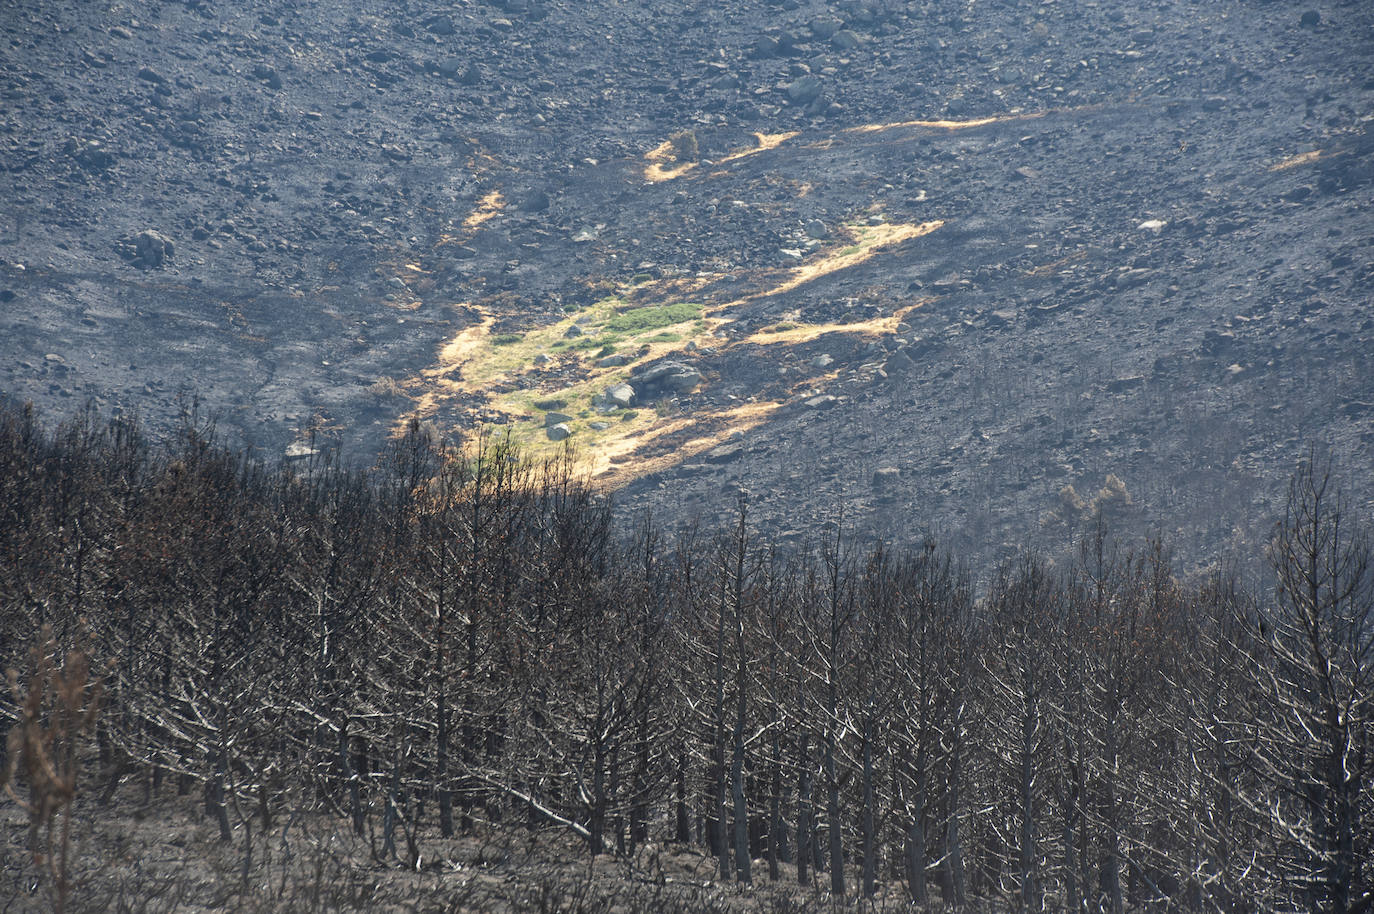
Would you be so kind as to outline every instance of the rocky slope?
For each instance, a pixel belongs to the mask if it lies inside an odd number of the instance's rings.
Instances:
[[[1316,440],[1338,456],[1366,509],[1374,494],[1359,473],[1374,464],[1374,206],[1374,10],[1362,2],[961,3],[767,0],[704,4],[564,0],[108,3],[11,1],[0,15],[0,299],[0,389],[61,412],[86,399],[168,425],[180,390],[194,390],[231,436],[278,454],[312,430],[366,461],[411,414],[463,431],[494,421],[541,448],[566,432],[627,505],[674,519],[717,517],[748,491],[756,519],[799,538],[840,510],[862,528],[910,539],[931,533],[987,557],[1028,539],[1058,544],[1099,505],[1136,530],[1159,528],[1201,554],[1248,547],[1263,534],[1289,467]],[[690,384],[640,386],[634,403],[605,397],[667,359]],[[688,130],[698,146],[675,157],[666,140]]]

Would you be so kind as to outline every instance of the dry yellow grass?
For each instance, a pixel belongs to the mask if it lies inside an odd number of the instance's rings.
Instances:
[[[934,119],[920,119],[896,122],[868,124],[847,128],[846,132],[865,134],[907,128],[925,128],[955,130],[979,127],[1001,122],[1010,122],[1038,118],[1043,116],[1043,112],[1036,112],[962,120]]]
[[[426,419],[434,415],[445,398],[465,392],[463,380],[451,376],[462,368],[485,344],[495,317],[484,313],[479,323],[461,330],[441,348],[436,366],[422,371],[420,376],[397,383],[401,389],[419,389],[420,394],[413,407],[398,418],[392,429],[393,434],[400,435],[412,418]]]
[[[1043,277],[1051,275],[1061,268],[1086,257],[1088,252],[1085,250],[1076,252],[1052,262],[1032,268],[1023,274],[1029,277]]]
[[[690,171],[696,167],[696,163],[692,162],[673,165],[664,165],[672,160],[673,150],[673,144],[671,140],[667,140],[644,155],[649,164],[645,167],[644,176],[647,181],[657,183],[677,178]]]
[[[769,401],[743,404],[729,409],[699,413],[629,430],[627,434],[615,436],[599,443],[595,454],[587,455],[594,485],[611,491],[636,478],[674,466],[718,446],[737,433],[744,433],[763,423],[781,404]],[[661,437],[678,432],[697,425],[706,430],[703,434],[673,447],[671,453],[636,459],[632,464],[626,460],[642,447]]]
[[[469,231],[473,231],[497,215],[503,210],[505,203],[503,196],[499,191],[492,191],[484,196],[480,201],[478,207],[464,220],[463,227]]]
[[[773,134],[768,134],[755,131],[754,135],[758,143],[756,147],[736,151],[720,159],[717,164],[722,164],[738,160],[769,150],[774,149],[798,135],[797,130]]]
[[[1309,164],[1319,160],[1322,156],[1322,150],[1311,150],[1287,158],[1271,166],[1268,171],[1274,172],[1285,170],[1296,167]]]
[[[882,249],[929,234],[944,225],[943,219],[918,224],[889,223],[852,229],[853,244],[827,252],[795,268],[776,286],[711,310],[717,311],[760,299],[787,293],[817,279],[860,264],[870,259]]]
[[[910,313],[935,299],[923,298],[886,316],[877,317],[866,321],[846,323],[837,322],[816,324],[799,324],[784,330],[761,330],[745,338],[741,342],[761,345],[794,344],[809,342],[830,333],[842,333],[867,336],[895,335],[898,326]]]

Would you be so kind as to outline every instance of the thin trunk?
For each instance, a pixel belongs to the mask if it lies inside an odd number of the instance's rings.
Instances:
[[[217,822],[219,829],[219,839],[223,842],[231,841],[232,833],[225,802],[225,786],[227,763],[227,750],[222,747],[215,753],[212,776],[205,789],[206,813]]]
[[[436,778],[438,789],[439,812],[441,835],[445,837],[452,837],[454,829],[453,822],[452,793],[448,783],[449,743],[449,716],[447,712],[446,697],[441,674],[437,708],[437,747]]]
[[[797,878],[799,885],[808,885],[810,881],[808,868],[812,853],[812,779],[809,755],[809,735],[804,733],[799,737],[798,758],[799,775],[798,788],[798,807],[796,836],[797,858],[796,856]]]
[[[751,859],[748,838],[748,816],[744,780],[744,705],[741,682],[740,695],[737,705],[737,714],[733,738],[733,752],[731,778],[731,787],[734,817],[734,839],[735,861],[738,881],[750,884],[752,880]]]
[[[863,867],[862,876],[864,897],[871,898],[876,894],[876,856],[874,768],[873,764],[872,725],[871,721],[866,721],[863,748],[863,780],[862,817]]]
[[[924,907],[929,903],[927,876],[928,863],[924,820],[925,816],[924,787],[918,781],[906,837],[906,854],[908,887],[911,899],[917,906]]]
[[[589,843],[590,853],[594,857],[602,853],[604,848],[605,815],[606,811],[605,792],[605,763],[603,747],[599,743],[594,748],[593,759],[592,804],[589,829]]]
[[[835,760],[837,739],[835,729],[833,712],[835,703],[834,687],[832,683],[832,723],[827,727],[824,762],[827,793],[827,809],[831,887],[832,893],[837,897],[843,897],[846,891],[844,874],[839,786]]]
[[[1034,742],[1037,726],[1036,711],[1033,694],[1028,694],[1023,713],[1020,776],[1021,827],[1020,832],[1020,890],[1022,910],[1037,911],[1041,908],[1038,901],[1034,867],[1036,856],[1036,835],[1033,802],[1033,756]]]
[[[679,749],[679,755],[676,790],[676,818],[675,841],[681,844],[688,844],[691,839],[690,821],[687,802],[687,756],[685,751]]]
[[[962,708],[956,710],[953,722],[954,729],[949,767],[949,782],[947,786],[947,813],[945,833],[945,864],[949,894],[945,899],[946,903],[962,907],[966,900],[966,888],[961,835],[959,825],[959,814],[961,803]]]
[[[771,740],[771,779],[769,813],[767,836],[769,880],[775,882],[780,878],[779,868],[780,854],[779,842],[784,839],[781,818],[781,794],[782,788],[781,769],[776,730]]]

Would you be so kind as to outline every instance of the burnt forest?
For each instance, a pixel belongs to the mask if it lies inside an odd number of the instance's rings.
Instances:
[[[377,0],[0,0],[0,671],[0,912],[761,912],[1374,913],[1374,5],[1358,0]]]

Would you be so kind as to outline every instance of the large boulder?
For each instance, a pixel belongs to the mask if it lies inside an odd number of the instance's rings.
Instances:
[[[640,390],[649,390],[667,393],[686,393],[696,387],[702,380],[702,373],[695,368],[682,362],[668,360],[651,365],[635,375],[635,383]]]
[[[820,79],[812,75],[804,75],[790,83],[786,89],[788,98],[794,105],[803,106],[815,101],[821,94],[823,90],[823,85]]]
[[[629,408],[635,404],[637,396],[636,388],[627,383],[620,383],[607,388],[604,393],[605,400],[611,405],[618,408]]]
[[[172,258],[174,249],[172,241],[160,233],[152,230],[145,230],[121,241],[118,248],[122,257],[141,269],[160,269]]]

